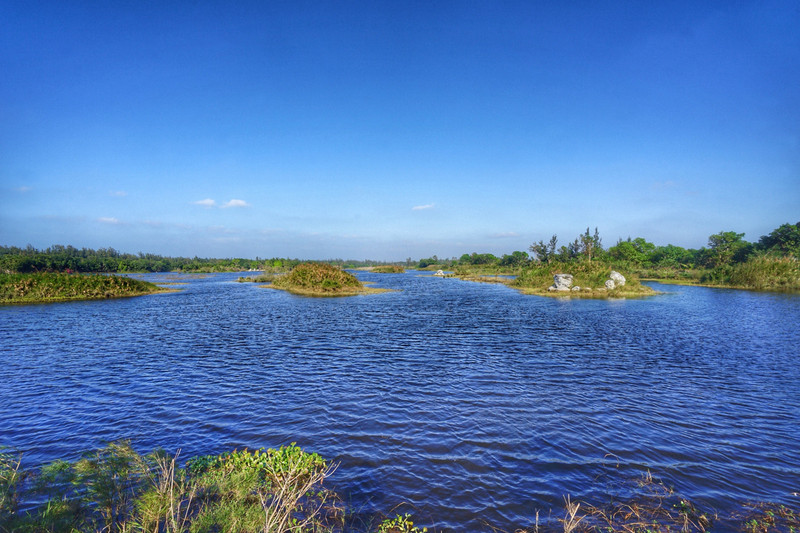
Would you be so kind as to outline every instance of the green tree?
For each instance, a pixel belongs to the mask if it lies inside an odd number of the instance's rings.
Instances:
[[[632,240],[629,236],[625,242],[621,240],[614,246],[608,249],[608,253],[612,258],[616,260],[629,262],[640,266],[650,262],[656,249],[655,245],[640,237]]]
[[[596,257],[602,250],[602,241],[599,235],[598,227],[595,228],[594,235],[590,234],[590,228],[587,227],[586,232],[578,237],[576,241],[578,252],[591,262],[593,257]]]
[[[535,259],[541,262],[551,263],[555,259],[558,239],[556,234],[553,234],[548,244],[541,240],[537,243],[532,244],[529,248],[529,251],[534,254]]]
[[[752,249],[752,245],[743,240],[744,233],[738,233],[731,231],[711,235],[708,242],[709,250],[706,260],[707,265],[711,267],[716,267],[746,260]]]
[[[514,251],[511,255],[505,254],[503,256],[500,260],[500,265],[505,266],[521,266],[525,264],[529,261],[529,257],[527,253],[523,251]]]
[[[768,252],[772,252],[787,255],[793,255],[800,258],[800,221],[794,225],[787,223],[780,226],[767,235],[760,238],[758,244],[758,249]]]

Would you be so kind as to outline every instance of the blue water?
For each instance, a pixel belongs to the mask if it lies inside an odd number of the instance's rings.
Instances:
[[[562,515],[563,495],[603,503],[620,482],[649,470],[699,505],[723,512],[749,499],[797,504],[800,487],[800,296],[658,285],[665,295],[637,300],[565,300],[526,296],[504,286],[443,279],[411,272],[401,275],[358,273],[360,278],[397,292],[347,298],[312,299],[234,281],[239,275],[168,276],[182,292],[127,299],[0,308],[0,442],[23,451],[26,464],[35,465],[57,458],[71,459],[110,440],[128,437],[141,452],[160,446],[186,457],[242,447],[274,447],[293,441],[340,464],[330,482],[358,512],[388,512],[403,502],[422,525],[461,531],[488,531],[487,523],[508,530],[532,524],[535,511]]]

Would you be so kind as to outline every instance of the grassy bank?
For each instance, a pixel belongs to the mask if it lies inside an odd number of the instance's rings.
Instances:
[[[0,273],[0,303],[36,303],[81,300],[88,300],[136,296],[160,292],[164,292],[168,290],[151,283],[122,276],[86,275],[59,273],[40,273],[26,274]]]
[[[626,279],[624,286],[617,286],[612,289],[608,289],[604,286],[611,273],[612,269],[609,265],[599,262],[578,262],[567,265],[555,264],[541,264],[527,268],[520,272],[514,280],[508,284],[526,294],[531,294],[547,296],[586,298],[610,298],[639,297],[657,294],[652,289],[641,284],[637,278],[627,273],[623,274]],[[579,290],[565,291],[552,291],[548,290],[553,284],[554,274],[571,274],[573,278],[573,288],[578,286]]]
[[[666,268],[656,269],[640,269],[637,273],[643,279],[658,281],[666,283],[751,290],[787,292],[800,292],[800,261],[792,257],[777,257],[765,255],[754,257],[742,263],[731,265],[724,265],[710,269],[687,269],[683,270]]]
[[[344,498],[325,486],[336,467],[315,453],[306,452],[293,443],[278,449],[239,450],[183,460],[160,449],[141,456],[128,441],[117,441],[71,462],[60,460],[30,471],[22,468],[21,455],[0,450],[0,532],[198,533],[202,532],[271,533],[352,532],[375,533],[422,533],[427,529],[415,525],[410,514],[398,514],[396,506],[388,515],[378,514],[366,516],[349,508]],[[648,472],[636,479],[624,480],[597,504],[565,496],[563,505],[532,514],[530,522],[513,528],[516,533],[551,532],[616,532],[737,531],[755,533],[771,531],[792,532],[800,531],[800,508],[780,504],[744,503],[723,515],[712,509],[703,509]],[[505,531],[485,522],[487,532]],[[426,519],[432,532],[436,530],[434,517]]]
[[[371,293],[386,292],[386,289],[376,289],[367,287],[351,274],[329,264],[308,262],[299,264],[287,274],[274,278],[270,287],[286,291],[295,294],[304,296],[325,297],[350,296]]]

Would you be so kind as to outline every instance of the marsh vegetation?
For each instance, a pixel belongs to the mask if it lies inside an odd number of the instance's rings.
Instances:
[[[345,296],[381,292],[385,290],[367,287],[353,275],[335,266],[326,263],[308,262],[297,265],[289,273],[275,278],[270,286],[277,289],[285,290],[293,294],[307,296],[320,296],[324,297]]]
[[[777,291],[800,291],[800,222],[793,224],[784,224],[754,242],[744,241],[744,234],[731,231],[723,231],[709,236],[707,248],[687,249],[675,245],[657,246],[641,237],[621,239],[613,246],[605,248],[597,227],[592,233],[589,227],[571,242],[560,246],[558,236],[554,235],[547,241],[540,241],[530,245],[528,252],[518,251],[498,257],[490,253],[463,254],[460,258],[442,259],[435,256],[419,260],[416,267],[424,270],[451,269],[461,278],[483,281],[503,281],[485,277],[501,275],[516,276],[519,280],[515,285],[528,292],[543,292],[551,282],[554,273],[569,273],[576,277],[575,284],[582,286],[595,286],[598,271],[615,269],[635,284],[624,288],[632,294],[647,292],[638,284],[637,279],[730,288]]]
[[[35,469],[23,469],[21,454],[0,449],[0,532],[199,533],[203,532],[264,533],[353,531],[367,533],[425,533],[429,528],[415,525],[416,518],[410,513],[397,513],[398,505],[385,514],[363,517],[348,507],[346,498],[327,487],[326,482],[336,469],[336,465],[291,443],[276,449],[236,450],[214,455],[196,456],[183,463],[179,452],[174,455],[160,449],[142,455],[136,451],[129,441],[114,441],[100,449],[85,453],[77,461],[58,460]],[[649,470],[640,478],[625,481],[618,488],[628,496],[609,495],[607,503],[596,504],[564,496],[563,507],[535,513],[530,524],[520,524],[516,533],[552,532],[704,532],[720,529],[753,533],[773,531],[792,532],[800,528],[799,511],[789,506],[766,503],[744,503],[730,516],[720,516],[712,509],[702,509],[661,480],[654,478]],[[434,517],[430,517],[430,531],[437,531]],[[486,531],[501,531],[487,522]]]
[[[405,272],[405,268],[400,265],[380,265],[371,268],[372,272],[378,273],[401,274]]]
[[[152,283],[123,276],[105,275],[84,275],[68,273],[0,273],[0,303],[26,303],[100,299],[136,296],[169,291]]]

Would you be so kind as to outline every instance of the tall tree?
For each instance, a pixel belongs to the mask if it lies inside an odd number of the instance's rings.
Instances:
[[[794,225],[787,223],[780,226],[767,235],[760,238],[758,244],[759,249],[770,252],[775,252],[787,255],[793,255],[800,258],[800,221]]]
[[[731,231],[711,235],[708,242],[709,250],[707,261],[711,267],[715,267],[730,264],[735,261],[743,261],[747,257],[750,244],[743,240],[744,233],[738,233]]]

